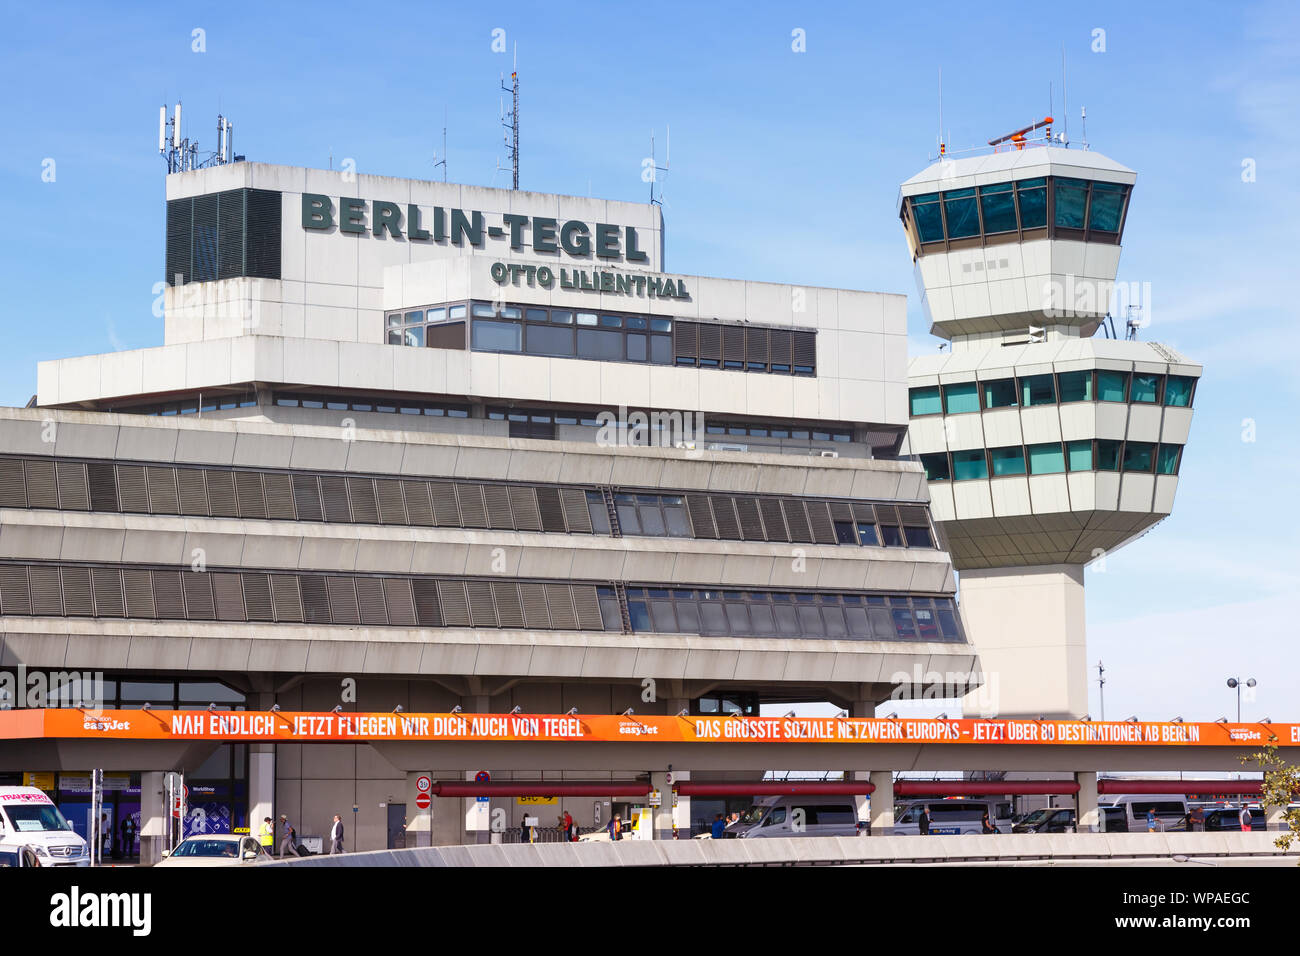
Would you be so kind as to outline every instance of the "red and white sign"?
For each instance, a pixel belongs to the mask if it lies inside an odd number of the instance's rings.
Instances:
[[[417,795],[416,802],[416,807],[422,810],[428,809],[430,805],[430,795],[427,793],[421,793]]]
[[[431,780],[429,776],[425,775],[422,775],[417,778],[416,785],[418,791],[422,794],[427,794],[431,789]]]

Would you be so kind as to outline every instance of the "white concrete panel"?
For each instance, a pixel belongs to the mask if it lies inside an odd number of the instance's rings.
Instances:
[[[1028,482],[1024,476],[993,478],[989,483],[993,506],[994,514],[1000,516],[1027,514],[1031,512]]]

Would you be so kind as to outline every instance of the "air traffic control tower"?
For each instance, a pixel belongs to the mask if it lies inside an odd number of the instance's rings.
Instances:
[[[1024,129],[985,155],[938,160],[900,186],[899,209],[930,331],[949,343],[910,362],[910,450],[924,465],[936,524],[940,526],[960,578],[961,612],[986,678],[985,694],[1003,715],[1083,716],[1088,706],[1083,567],[1103,568],[1106,555],[1147,531],[1171,512],[1201,367],[1164,345],[1135,339],[1136,326],[1120,341],[1107,321],[1136,173],[1100,154],[1052,142],[1050,126],[1042,144],[1027,142]]]

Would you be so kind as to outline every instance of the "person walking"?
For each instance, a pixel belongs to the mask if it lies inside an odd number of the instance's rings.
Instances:
[[[1155,832],[1157,828],[1156,816],[1153,808],[1148,808],[1146,816],[1147,832]]]
[[[570,813],[566,810],[563,815],[562,820],[562,825],[565,842],[571,842],[574,821]]]
[[[272,817],[266,816],[259,830],[259,842],[264,852],[269,856],[274,855],[274,827]]]
[[[923,805],[918,820],[918,831],[920,835],[928,835],[930,831],[931,821],[930,813],[927,805]]]
[[[334,814],[331,830],[331,844],[330,855],[344,853],[344,827],[338,814]]]
[[[1240,828],[1242,832],[1251,832],[1252,828],[1252,820],[1250,812],[1246,804],[1243,802],[1239,814],[1239,818]]]
[[[988,810],[985,808],[982,819],[982,834],[994,834],[998,832],[997,828],[991,821]]]
[[[1199,832],[1204,830],[1204,824],[1205,816],[1203,807],[1199,806],[1194,807],[1189,815],[1189,829],[1194,832]]]
[[[529,837],[529,828],[527,823],[527,819],[526,817],[521,820],[520,831],[520,843],[525,844],[530,842]]]
[[[288,854],[295,856],[301,856],[296,845],[296,832],[288,819],[287,815],[282,814],[280,818],[281,822],[282,838],[279,849],[279,854],[280,858],[284,858]]]
[[[121,823],[122,839],[122,852],[124,856],[129,857],[137,855],[134,850],[136,831],[136,826],[133,814],[128,814]]]
[[[613,815],[606,827],[611,841],[616,841],[621,840],[621,818],[617,815]]]
[[[711,827],[711,838],[716,840],[723,839],[725,834],[726,824],[722,813],[717,813]]]

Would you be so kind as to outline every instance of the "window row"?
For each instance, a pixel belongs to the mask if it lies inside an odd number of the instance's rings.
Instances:
[[[1124,184],[1058,177],[1041,177],[1010,182],[961,188],[909,197],[904,208],[904,221],[914,229],[914,240],[923,252],[927,244],[984,237],[998,237],[997,241],[1014,241],[1027,231],[1041,230],[1052,236],[1119,243],[1130,187]]]
[[[101,405],[98,410],[104,412],[134,414],[153,416],[171,416],[203,413],[240,408],[257,407],[257,399],[254,393],[219,395],[209,393],[205,395],[196,395],[160,403],[137,404],[124,407],[117,407],[110,404]]]
[[[935,548],[926,507],[920,506],[749,496],[688,494],[680,495],[624,493],[587,492],[587,499],[594,533],[760,541],[918,548]]]
[[[1094,401],[1162,405],[1169,407],[1191,407],[1196,381],[1195,377],[1093,369],[1070,372],[1050,373],[993,380],[915,387],[909,390],[911,417],[943,414],[952,415],[1006,407],[1026,407]]]
[[[594,585],[544,582],[243,571],[201,571],[133,567],[0,564],[0,610],[6,615],[293,623],[378,626],[600,630],[604,628]]]
[[[521,580],[207,570],[97,565],[14,564],[0,564],[0,613],[9,616],[36,616],[370,626],[572,630],[715,635],[919,641],[963,641],[951,598],[801,592],[731,591],[629,587],[624,592],[628,614],[624,619],[617,586]]]
[[[919,455],[929,481],[970,480],[1004,476],[1058,474],[1067,472],[1118,471],[1177,476],[1184,445],[1100,439],[1079,440]]]
[[[577,487],[537,486],[207,468],[34,459],[0,458],[0,507],[69,510],[396,525],[479,528],[588,534],[592,533],[584,491]]]
[[[348,410],[362,412],[465,418],[471,417],[469,405],[402,397],[403,398],[300,393],[275,392],[273,398],[274,405],[282,407],[296,407],[344,411]]]
[[[852,441],[852,429],[847,427],[808,428],[783,424],[705,420],[704,435],[718,436],[756,437],[801,440],[845,442]],[[490,420],[507,421],[513,425],[556,425],[600,427],[605,425],[598,416],[607,409],[557,409],[522,407],[508,408],[489,405],[485,416]],[[627,426],[629,444],[658,445],[656,434],[665,428],[672,429],[681,424],[680,412],[667,415],[650,411],[639,411],[645,418],[645,426]],[[511,437],[554,437],[554,433],[542,431],[535,434],[525,434],[522,429],[517,432],[512,426]]]
[[[739,591],[626,587],[626,599],[632,632],[683,633],[717,636],[844,639],[888,641],[938,641],[959,642],[964,640],[951,598],[799,592]],[[617,630],[621,618],[614,588],[600,587],[597,592],[606,630]]]
[[[396,478],[32,458],[0,457],[0,507],[430,527],[482,528],[563,533],[663,536],[833,544],[844,543],[898,547],[933,547],[928,512],[924,506],[763,496],[609,493],[574,486],[505,484],[485,482]]]

